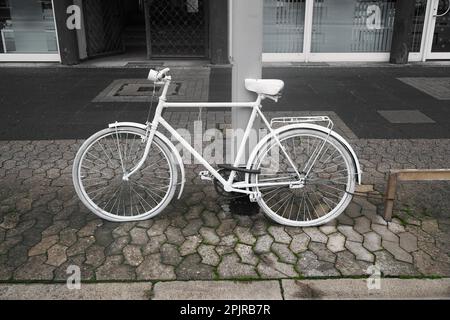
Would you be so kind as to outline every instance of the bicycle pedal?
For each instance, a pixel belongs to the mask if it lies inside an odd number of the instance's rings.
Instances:
[[[201,171],[200,173],[199,171],[199,175],[201,179],[201,180],[212,181],[213,179],[209,171]]]

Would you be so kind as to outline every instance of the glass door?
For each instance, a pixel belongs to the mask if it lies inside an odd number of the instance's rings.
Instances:
[[[429,30],[427,33],[427,44],[425,54],[427,59],[450,59],[450,0],[431,0],[432,2]]]
[[[263,45],[264,59],[277,60],[282,60],[286,59],[292,61],[299,60],[303,60],[305,25],[305,0],[264,0],[263,31]]]
[[[268,61],[304,61],[308,62],[331,61],[388,61],[389,57],[395,14],[395,0],[264,0],[264,31],[263,60]]]
[[[52,0],[28,1],[30,0],[0,0],[0,61],[59,61],[58,47]]]

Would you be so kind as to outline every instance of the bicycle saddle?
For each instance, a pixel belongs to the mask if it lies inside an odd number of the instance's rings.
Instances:
[[[273,96],[279,95],[284,86],[284,82],[282,80],[274,79],[245,79],[245,88],[250,91],[254,92],[258,94],[262,94],[266,95]]]

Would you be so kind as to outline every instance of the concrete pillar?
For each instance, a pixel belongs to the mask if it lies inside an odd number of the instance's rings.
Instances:
[[[262,78],[262,60],[263,26],[263,0],[229,0],[231,3],[232,27],[231,56],[232,72],[232,102],[244,102],[255,101],[256,97],[255,94],[250,92],[245,89],[244,82],[246,78]],[[239,129],[244,131],[247,126],[251,112],[251,108],[233,108],[232,113],[232,126],[234,130]],[[237,141],[238,146],[243,136],[238,136]],[[255,122],[255,129],[259,128],[259,124]]]
[[[79,63],[79,55],[77,35],[77,29],[70,30],[67,26],[66,22],[68,17],[67,10],[68,7],[74,4],[74,0],[57,0],[53,2],[56,25],[58,34],[58,38],[59,48],[61,59],[61,63],[67,65],[73,65]]]
[[[411,32],[413,23],[413,19],[415,10],[415,1],[407,0],[397,0],[395,10],[395,16],[391,49],[390,62],[394,64],[404,64],[408,63],[408,57],[410,50]]]

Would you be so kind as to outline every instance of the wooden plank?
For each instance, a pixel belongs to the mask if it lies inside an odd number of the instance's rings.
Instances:
[[[405,169],[403,170],[391,170],[389,176],[385,197],[384,219],[391,222],[394,203],[396,192],[397,182],[400,181],[450,181],[450,169]]]

